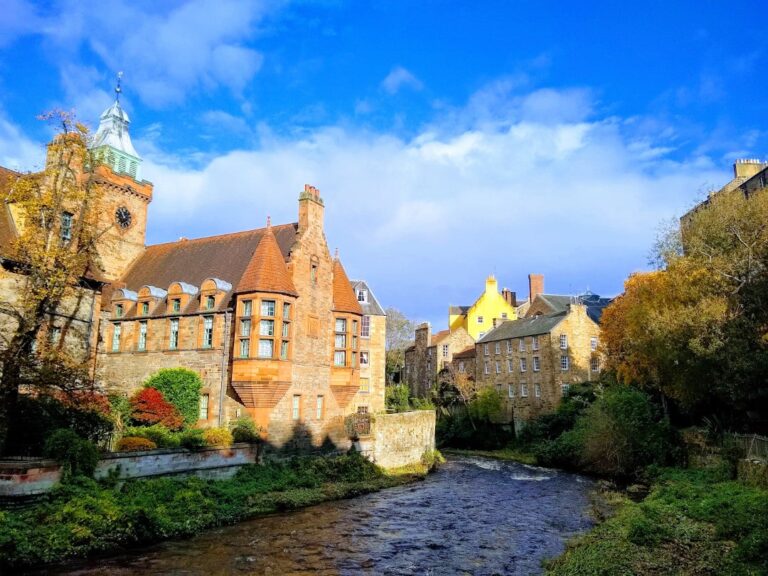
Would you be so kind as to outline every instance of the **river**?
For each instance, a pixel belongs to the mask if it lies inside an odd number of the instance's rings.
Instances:
[[[285,576],[290,575],[528,575],[541,573],[541,560],[561,553],[566,540],[592,526],[587,514],[592,481],[576,475],[514,463],[477,458],[455,457],[424,481],[344,501],[329,502],[303,510],[261,518],[210,531],[188,540],[167,542],[108,559],[100,559],[46,573],[77,575],[217,575],[221,574]]]

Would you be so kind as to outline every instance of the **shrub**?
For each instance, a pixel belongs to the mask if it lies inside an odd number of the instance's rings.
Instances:
[[[193,450],[203,448],[206,446],[206,442],[203,436],[204,431],[201,429],[189,429],[184,431],[180,435],[180,445],[185,448]]]
[[[227,428],[208,428],[203,431],[203,438],[206,445],[213,447],[228,447],[232,445],[233,441],[233,435]]]
[[[192,426],[197,422],[199,415],[199,406],[202,381],[198,373],[184,368],[175,368],[171,369],[161,369],[150,377],[144,385],[148,388],[153,388],[161,392],[165,399],[173,405],[182,416],[185,425]]]
[[[171,431],[162,424],[153,424],[155,425],[144,427],[129,427],[124,430],[124,436],[145,438],[155,443],[157,447],[172,448],[180,447],[180,439],[179,434]]]
[[[255,443],[261,440],[260,429],[250,418],[242,417],[234,421],[231,425],[232,426],[231,430],[234,442],[242,442]]]
[[[148,438],[133,436],[125,436],[117,443],[117,450],[121,452],[128,452],[152,450],[157,448],[157,444]]]
[[[553,440],[546,440],[538,444],[534,445],[533,450],[537,463],[543,466],[554,467],[566,469],[574,469],[578,467],[582,440],[578,432],[574,430],[570,430],[565,432]]]
[[[180,429],[184,422],[183,418],[177,409],[165,399],[162,393],[155,388],[147,387],[137,392],[131,399],[131,404],[133,408],[133,412],[132,417],[137,423],[150,425],[159,423],[172,430]]]
[[[397,384],[395,385],[386,386],[385,395],[386,408],[390,411],[399,412],[405,412],[410,410],[410,400],[409,402],[410,391],[408,385],[404,384]]]
[[[82,438],[70,429],[58,429],[47,440],[44,447],[44,455],[55,460],[62,465],[62,477],[66,480],[75,476],[83,476],[92,477],[98,463],[99,455],[97,448],[91,441]]]

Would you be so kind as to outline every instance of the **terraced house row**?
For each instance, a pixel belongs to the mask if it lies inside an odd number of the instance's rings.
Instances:
[[[153,192],[152,184],[141,179],[141,158],[130,142],[128,117],[117,100],[102,116],[93,149],[106,163],[97,170],[103,198],[102,222],[105,232],[94,274],[80,290],[84,296],[70,310],[53,312],[45,332],[58,334],[89,363],[98,382],[106,391],[130,394],[158,369],[182,366],[199,372],[204,383],[199,416],[201,425],[220,425],[246,413],[267,431],[268,440],[277,446],[331,443],[343,446],[347,440],[343,417],[357,411],[384,410],[385,314],[365,281],[350,281],[338,256],[331,256],[324,234],[324,201],[317,188],[308,185],[299,193],[297,221],[273,226],[267,217],[265,227],[230,234],[145,246],[147,211]],[[0,205],[0,248],[7,256],[19,229],[12,205]],[[0,293],[10,301],[17,297],[23,279],[9,259],[3,259]],[[1,182],[6,189],[17,175],[5,169]]]

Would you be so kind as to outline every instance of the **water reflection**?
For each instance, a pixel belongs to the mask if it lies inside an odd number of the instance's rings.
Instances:
[[[450,575],[539,574],[541,559],[561,553],[566,539],[590,526],[586,513],[591,482],[573,475],[535,467],[483,459],[463,458],[452,460],[437,473],[419,483],[345,501],[328,503],[292,513],[262,518],[207,532],[190,540],[169,542],[111,559],[92,562],[57,573],[77,575],[214,575],[223,574],[260,575]]]

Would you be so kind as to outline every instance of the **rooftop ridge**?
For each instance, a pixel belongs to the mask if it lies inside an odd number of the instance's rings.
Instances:
[[[171,241],[148,245],[146,249],[183,243],[192,243],[236,237],[257,233],[262,233],[266,231],[267,227],[258,228],[203,237],[189,239],[185,238],[179,240]],[[290,227],[294,227],[299,226],[297,222],[283,224],[270,226],[273,230],[278,229],[284,229]]]

